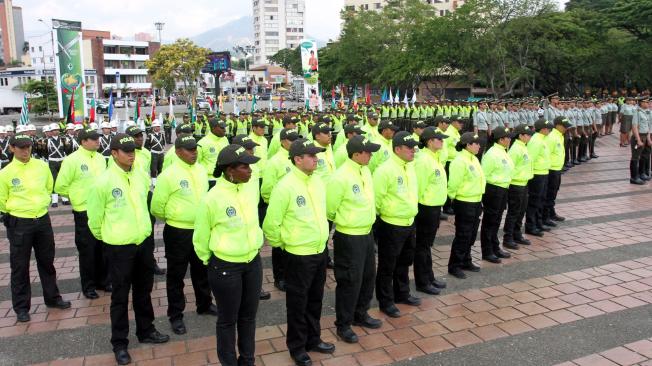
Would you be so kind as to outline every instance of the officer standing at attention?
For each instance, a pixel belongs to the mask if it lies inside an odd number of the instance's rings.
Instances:
[[[152,130],[147,135],[145,143],[145,147],[150,151],[151,155],[150,173],[152,180],[152,185],[156,186],[157,177],[162,171],[165,148],[166,143],[164,135],[161,131],[161,122],[157,120],[152,122]]]
[[[508,206],[503,229],[504,234],[503,239],[503,247],[515,250],[519,248],[517,244],[530,245],[530,241],[524,238],[521,231],[523,220],[527,206],[528,198],[528,190],[527,186],[528,182],[533,176],[533,172],[532,161],[528,155],[527,145],[531,137],[535,133],[533,129],[524,124],[515,128],[515,137],[516,139],[509,150],[508,154],[514,165],[514,169],[508,191]]]
[[[544,231],[549,231],[550,229],[543,226],[543,202],[545,197],[550,163],[550,153],[545,139],[552,128],[552,123],[543,119],[539,119],[535,124],[535,128],[536,132],[528,144],[527,143],[528,154],[533,163],[533,170],[534,176],[528,183],[528,206],[526,212],[526,216],[525,233],[531,235],[542,237]]]
[[[215,174],[218,178],[215,186],[200,203],[195,222],[195,231],[193,237],[195,252],[203,263],[208,265],[208,278],[217,303],[218,316],[216,325],[217,355],[222,365],[253,365],[255,361],[255,344],[256,316],[262,284],[262,267],[259,251],[263,244],[263,235],[259,225],[257,210],[258,195],[256,190],[246,189],[243,185],[248,183],[251,177],[251,165],[257,162],[261,159],[247,153],[242,146],[232,144],[223,148],[218,155],[218,165]],[[236,355],[236,328],[239,356]]]
[[[287,336],[286,343],[291,356],[297,365],[303,366],[313,364],[307,352],[334,353],[335,345],[321,341],[321,332],[320,321],[328,255],[326,248],[329,233],[326,212],[326,201],[325,188],[320,178],[313,175],[317,167],[317,154],[323,152],[323,148],[315,146],[313,142],[305,139],[297,139],[290,145],[289,156],[293,165],[290,171],[276,186],[272,192],[263,228],[266,237],[272,247],[283,247],[286,252],[286,269],[285,274],[287,318]]]
[[[639,102],[640,106],[635,112],[632,119],[631,155],[630,164],[630,184],[643,185],[650,177],[646,174],[649,170],[650,160],[650,139],[649,130],[652,125],[647,100],[642,100]]]
[[[59,136],[59,130],[55,129],[52,133],[51,137],[47,138],[47,158],[49,167],[55,183],[56,183],[58,175],[62,162],[67,155],[64,146],[64,138]],[[51,206],[56,208],[58,205],[58,194],[53,192]],[[69,199],[62,199],[62,203],[67,204]]]
[[[451,248],[451,252],[448,265],[448,272],[456,278],[465,279],[466,275],[463,271],[479,272],[480,268],[472,263],[471,249],[476,239],[482,211],[481,199],[485,191],[486,180],[479,161],[476,156],[480,150],[480,137],[472,132],[466,132],[461,136],[456,148],[458,154],[449,167],[448,196],[453,202],[452,206],[455,213],[455,235]]]
[[[56,282],[56,271],[53,264],[55,253],[55,243],[50,218],[48,212],[53,184],[53,178],[47,165],[42,161],[31,157],[32,140],[28,135],[18,134],[11,137],[9,144],[13,159],[7,166],[0,171],[0,210],[4,215],[4,224],[6,228],[10,254],[12,306],[19,322],[26,322],[30,320],[31,294],[29,268],[31,254],[33,246],[38,271],[43,291],[44,302],[47,307],[66,309],[72,305],[61,298]]]
[[[567,130],[571,125],[570,121],[563,116],[555,117],[553,122],[554,127],[548,135],[545,140],[547,144],[550,158],[550,165],[547,184],[543,204],[543,212],[542,214],[543,224],[550,227],[557,227],[556,221],[561,222],[566,219],[558,215],[555,210],[555,201],[561,184],[562,170],[564,166],[565,155],[564,136]]]
[[[441,210],[446,200],[447,184],[447,176],[440,155],[444,149],[444,139],[449,137],[432,127],[427,127],[420,136],[421,151],[415,161],[415,168],[418,185],[418,212],[415,219],[416,231],[416,245],[414,259],[414,274],[417,291],[437,296],[446,285],[444,282],[436,280],[432,268],[432,258],[431,249],[439,227]]]
[[[132,289],[132,302],[136,323],[136,334],[140,343],[164,343],[169,340],[169,336],[159,333],[153,324],[154,316],[151,299],[155,262],[150,249],[143,244],[151,232],[152,228],[147,207],[147,194],[149,190],[149,178],[145,172],[134,167],[136,143],[133,137],[125,134],[118,134],[112,139],[111,148],[114,162],[97,180],[89,194],[87,203],[88,225],[94,236],[106,244],[105,249],[113,288],[110,310],[112,337],[111,342],[116,361],[120,365],[131,363],[131,358],[127,350],[129,329],[128,310],[129,293]]]
[[[175,152],[179,158],[160,175],[153,193],[150,212],[156,217],[166,221],[163,233],[167,263],[166,286],[168,301],[167,315],[171,324],[172,331],[176,334],[186,334],[186,329],[183,319],[186,301],[184,293],[184,279],[189,265],[191,278],[196,301],[196,310],[198,314],[216,314],[216,309],[211,297],[206,267],[197,256],[193,247],[193,230],[196,216],[197,208],[203,200],[208,190],[208,183],[205,178],[206,173],[203,167],[197,163],[197,142],[193,136],[184,136],[175,140]]]
[[[216,179],[213,174],[215,169],[218,155],[221,150],[229,144],[228,139],[226,136],[226,123],[216,118],[212,117],[209,121],[210,131],[208,131],[205,137],[201,138],[198,142],[198,161],[204,168],[208,177],[208,185],[209,189],[215,185]]]
[[[350,137],[345,147],[349,156],[335,172],[326,188],[327,192],[327,218],[336,224],[333,240],[335,264],[334,273],[337,284],[336,291],[336,317],[337,335],[347,343],[357,343],[358,337],[351,328],[352,324],[374,329],[380,328],[382,321],[370,317],[367,312],[373,296],[376,266],[374,249],[375,243],[371,230],[376,217],[372,176],[367,166],[373,153],[379,151],[380,145],[372,143],[364,136],[357,135]]]
[[[87,298],[92,299],[98,298],[97,289],[110,289],[110,282],[107,276],[107,270],[103,253],[103,244],[93,236],[88,226],[87,203],[89,191],[97,178],[106,170],[106,161],[98,150],[100,146],[100,134],[95,130],[88,128],[79,133],[81,148],[65,158],[61,166],[60,173],[54,188],[56,192],[65,197],[69,197],[72,204],[72,210],[75,226],[75,244],[78,249],[81,285],[83,295]]]
[[[418,190],[416,173],[412,162],[414,158],[414,149],[418,143],[407,131],[400,131],[393,136],[391,157],[374,172],[373,177],[376,207],[379,218],[377,223],[378,247],[378,266],[376,280],[376,294],[379,304],[380,310],[387,315],[394,318],[400,317],[401,313],[395,304],[400,303],[412,306],[418,306],[422,303],[420,299],[411,295],[409,285],[409,267],[413,264],[415,245],[415,232],[414,219],[418,211]]]

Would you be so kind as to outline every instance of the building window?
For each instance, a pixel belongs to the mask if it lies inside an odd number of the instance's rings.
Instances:
[[[440,10],[440,16],[444,16],[444,10]]]

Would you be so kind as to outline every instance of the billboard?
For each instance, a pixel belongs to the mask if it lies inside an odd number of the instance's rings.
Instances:
[[[76,122],[81,122],[86,114],[85,91],[85,75],[84,71],[81,29],[81,22],[52,19],[53,35],[56,49],[55,58],[55,77],[57,84],[58,95],[59,113],[60,118],[63,118],[69,114],[70,102],[74,94],[74,114]]]
[[[214,52],[209,54],[207,58],[207,64],[200,70],[204,73],[212,73],[212,74],[229,72],[231,69],[231,61],[230,54],[227,50],[227,52]]]
[[[310,107],[314,109],[315,107],[315,101],[318,96],[319,85],[319,67],[317,45],[314,40],[303,39],[300,44],[302,67],[302,72],[304,80],[304,96],[306,101],[310,101]]]

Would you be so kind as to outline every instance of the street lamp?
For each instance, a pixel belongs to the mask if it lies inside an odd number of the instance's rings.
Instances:
[[[166,23],[160,22],[155,22],[154,24],[157,31],[158,31],[158,35],[159,43],[163,44],[162,43],[161,32],[165,24]]]

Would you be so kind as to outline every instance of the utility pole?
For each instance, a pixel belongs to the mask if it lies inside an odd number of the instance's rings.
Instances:
[[[161,33],[163,28],[165,24],[166,23],[160,22],[155,22],[154,24],[156,29],[158,32],[158,37],[159,43],[162,43],[162,38]]]

